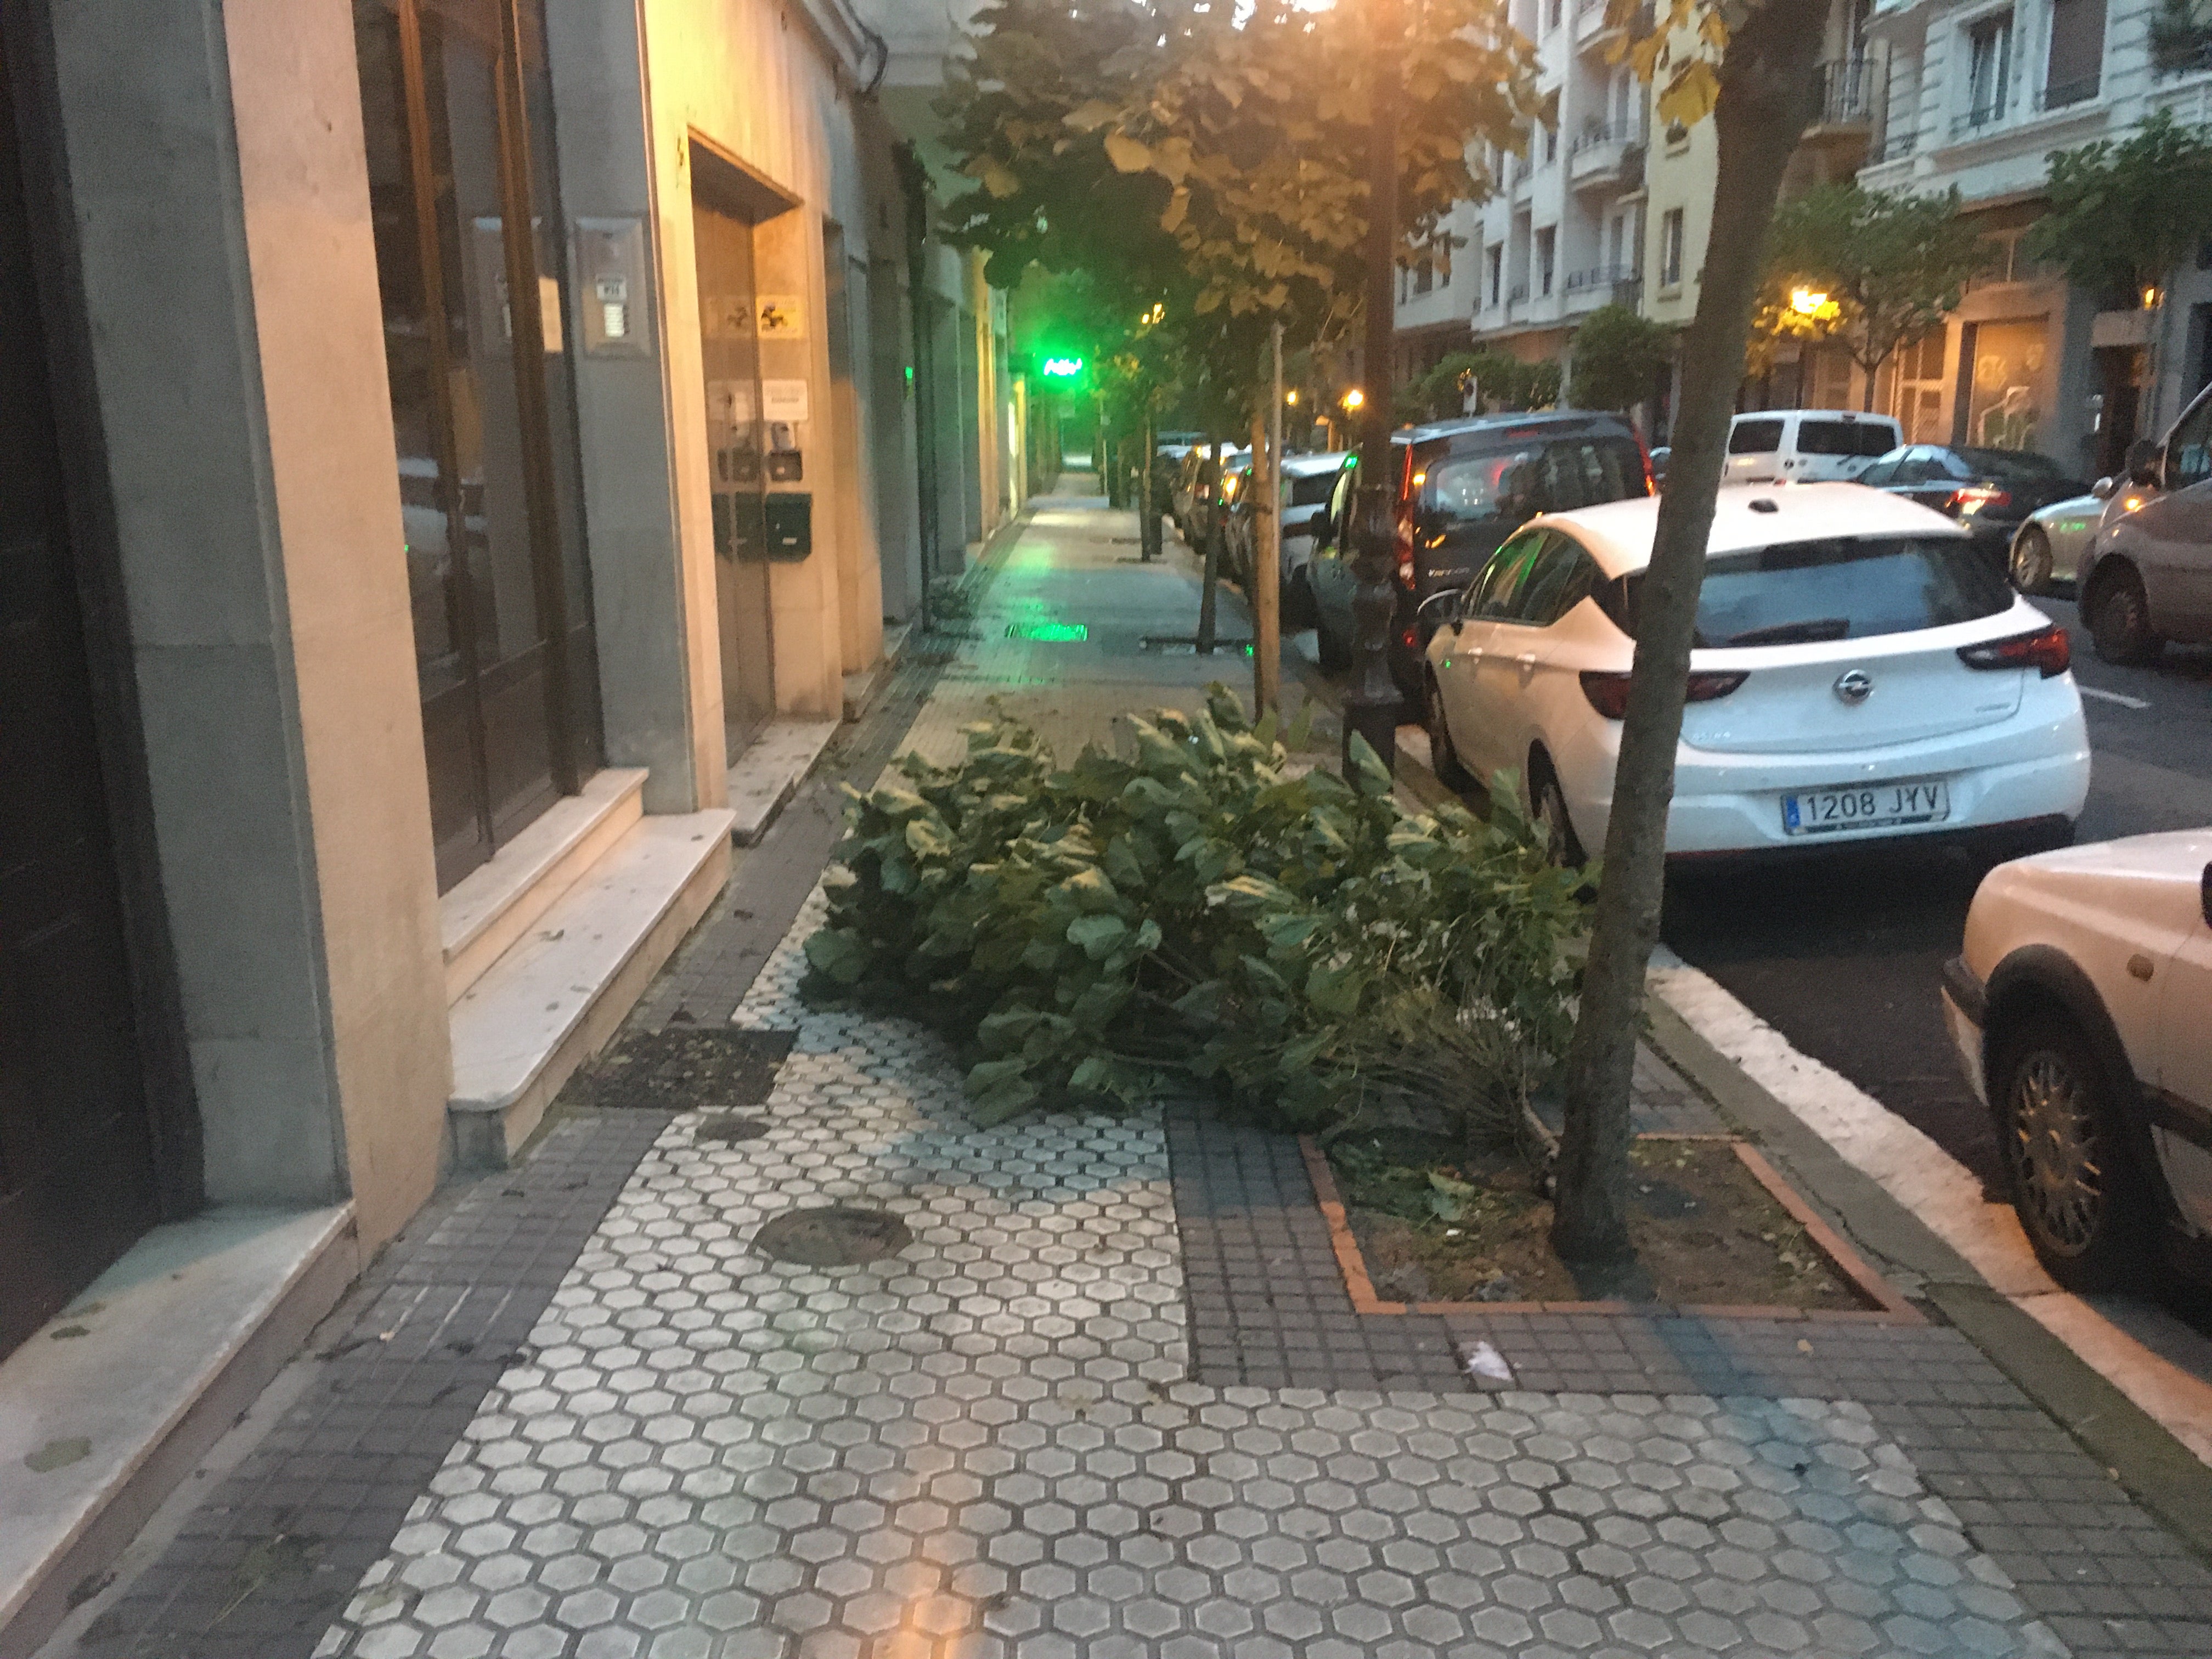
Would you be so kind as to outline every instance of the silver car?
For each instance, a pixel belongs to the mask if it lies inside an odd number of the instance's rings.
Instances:
[[[2112,514],[2127,498],[2116,496],[2083,558],[2079,580],[2081,615],[2100,657],[2118,664],[2140,664],[2154,659],[2168,640],[2193,643],[2212,642],[2212,387],[2207,387],[2179,417],[2136,477],[2154,480],[2156,488],[2132,510]]]

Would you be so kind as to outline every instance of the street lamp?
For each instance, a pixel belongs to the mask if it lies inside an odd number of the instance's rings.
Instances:
[[[1296,388],[1291,388],[1286,392],[1285,400],[1286,406],[1296,407],[1299,401],[1299,393]]]
[[[1355,387],[1344,393],[1341,400],[1343,407],[1349,412],[1356,412],[1364,406],[1365,396],[1361,389]]]
[[[1829,304],[1829,296],[1826,292],[1813,290],[1802,285],[1793,289],[1790,297],[1790,304],[1793,310],[1802,315],[1809,317],[1816,315]]]

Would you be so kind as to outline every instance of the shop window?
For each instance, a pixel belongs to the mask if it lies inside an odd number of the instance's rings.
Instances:
[[[1966,417],[1966,441],[1970,447],[2027,451],[2037,448],[2047,413],[2043,407],[2048,328],[2044,319],[1981,324],[1972,330]]]

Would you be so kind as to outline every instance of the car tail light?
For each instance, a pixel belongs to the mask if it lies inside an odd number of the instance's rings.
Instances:
[[[1578,677],[1586,697],[1596,712],[1607,720],[1624,720],[1626,711],[1632,676],[1627,673],[1589,671]],[[1689,702],[1702,702],[1724,697],[1738,689],[1748,677],[1745,672],[1700,672],[1689,674],[1685,700]]]
[[[1409,652],[1418,651],[1419,647],[1417,630],[1408,628],[1401,632],[1401,644]]]
[[[1970,516],[1987,507],[2001,508],[2010,504],[2011,498],[2008,492],[2001,489],[1986,486],[1972,486],[1955,489],[1947,501],[1947,509],[1960,516]]]
[[[2033,632],[1982,644],[1959,647],[1958,655],[1968,667],[1984,670],[2035,667],[2045,679],[2067,672],[2070,665],[2070,644],[2064,627],[2054,624]]]
[[[1410,590],[1415,586],[1417,580],[1413,519],[1409,514],[1402,514],[1396,518],[1395,532],[1396,580],[1401,586]]]

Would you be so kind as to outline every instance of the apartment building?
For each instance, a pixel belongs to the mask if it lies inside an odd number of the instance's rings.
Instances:
[[[1004,309],[965,264],[934,247],[882,100],[887,43],[846,0],[10,0],[0,17],[0,465],[4,769],[21,799],[0,828],[0,1652],[25,1652],[450,1169],[507,1161],[722,888],[732,857],[733,771],[783,722],[831,726],[883,664],[887,623],[1011,510],[1019,465],[991,332]],[[54,1463],[40,1455],[49,1408],[70,1412],[83,1450]]]
[[[2019,237],[2043,209],[2049,152],[2122,136],[2161,107],[2186,125],[2212,122],[2212,66],[2164,74],[2154,64],[2149,29],[2160,0],[1884,0],[1869,15],[1865,33],[1887,82],[1879,133],[1859,179],[1870,189],[1960,191],[1963,210],[1985,233],[1991,263],[1939,334],[1932,334],[1881,375],[1877,399],[1920,441],[2002,444],[2038,449],[2084,476],[2113,468],[2134,434],[2159,431],[2212,375],[2212,258],[2174,272],[2156,308],[2101,309],[2112,297],[2086,295],[2019,255]]]
[[[1425,295],[1412,292],[1400,311],[1401,328],[1441,332],[1439,312],[1449,307],[1465,321],[1468,339],[1529,362],[1565,358],[1578,318],[1610,302],[1635,303],[1642,283],[1649,96],[1626,65],[1608,61],[1616,33],[1606,24],[1607,0],[1513,0],[1511,20],[1537,46],[1537,90],[1547,115],[1530,134],[1524,155],[1501,151],[1489,157],[1497,191],[1487,203],[1462,204],[1452,216],[1451,230],[1463,243],[1454,257],[1454,281]]]

